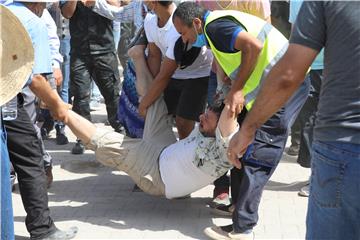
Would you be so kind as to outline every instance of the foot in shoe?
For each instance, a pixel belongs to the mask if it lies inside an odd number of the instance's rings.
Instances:
[[[78,228],[76,227],[70,227],[70,228],[64,231],[58,229],[53,233],[43,238],[38,239],[40,240],[67,240],[71,239],[75,237],[78,231]]]
[[[214,208],[211,208],[211,210],[214,214],[222,216],[232,216],[235,209],[235,205],[233,204],[229,204],[231,205],[221,205]]]
[[[219,240],[225,240],[230,239],[228,235],[233,229],[232,225],[229,225],[225,226],[215,226],[209,227],[205,229],[204,230],[204,234],[210,238],[212,239]]]
[[[69,143],[68,139],[65,134],[65,125],[62,125],[58,124],[55,126],[56,130],[56,141],[57,145],[65,145]]]
[[[84,146],[81,141],[82,140],[77,140],[77,142],[72,149],[72,154],[83,154],[85,149],[84,150]]]
[[[59,145],[65,145],[69,143],[68,139],[65,134],[61,133],[60,133],[56,135],[56,144]]]

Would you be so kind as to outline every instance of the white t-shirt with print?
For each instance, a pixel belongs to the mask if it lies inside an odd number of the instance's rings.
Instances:
[[[170,59],[175,60],[174,51],[174,47],[176,42],[180,35],[176,30],[173,24],[171,16],[166,24],[162,28],[158,27],[158,19],[156,15],[148,13],[145,19],[144,23],[144,27],[146,35],[148,42],[153,43],[161,50],[163,57],[165,56]],[[196,59],[192,65],[182,70],[178,68],[173,75],[172,78],[179,79],[185,79],[198,78],[202,77],[209,76],[211,68],[213,57],[211,51],[204,46]]]
[[[232,167],[227,158],[226,152],[230,139],[238,131],[238,127],[229,137],[223,138],[218,127],[216,130],[216,137],[204,137],[199,131],[198,125],[194,129],[188,137],[177,142],[165,148],[161,154],[159,159],[160,173],[165,186],[165,194],[168,199],[185,196],[206,186],[227,172]]]

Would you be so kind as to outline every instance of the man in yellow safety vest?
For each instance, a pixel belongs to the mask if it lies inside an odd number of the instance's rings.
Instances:
[[[272,25],[261,19],[251,15],[237,11],[207,11],[193,2],[184,2],[179,5],[173,16],[173,20],[176,30],[181,34],[183,41],[191,44],[195,47],[200,47],[206,45],[211,48],[214,56],[225,74],[232,81],[229,91],[224,94],[224,103],[234,117],[243,116],[250,110],[259,90],[261,84],[273,67],[284,54],[288,46],[287,39],[276,29]],[[234,169],[238,172],[237,177],[232,184],[232,188],[236,188],[235,196],[237,200],[231,205],[220,210],[233,214],[233,225],[217,227],[216,226],[205,229],[205,234],[214,239],[252,239],[254,235],[252,231],[258,220],[258,208],[262,192],[265,185],[274,171],[280,160],[285,146],[289,128],[305,101],[309,90],[309,83],[305,81],[285,105],[257,130],[255,140],[248,148],[241,160],[236,163]]]

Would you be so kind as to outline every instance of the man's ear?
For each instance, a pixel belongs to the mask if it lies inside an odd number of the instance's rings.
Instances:
[[[197,27],[201,26],[202,22],[199,18],[194,18],[193,22],[195,25]]]

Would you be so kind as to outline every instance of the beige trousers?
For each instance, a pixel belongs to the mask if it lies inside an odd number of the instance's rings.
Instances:
[[[176,142],[176,138],[172,130],[172,118],[167,113],[167,108],[162,96],[153,104],[149,107],[147,113],[145,121],[144,133],[142,139],[135,139],[129,138],[119,133],[112,131],[98,128],[86,147],[94,151],[98,161],[107,166],[126,172],[143,191],[152,195],[165,195],[165,187],[160,175],[159,166],[159,156],[164,148]]]

